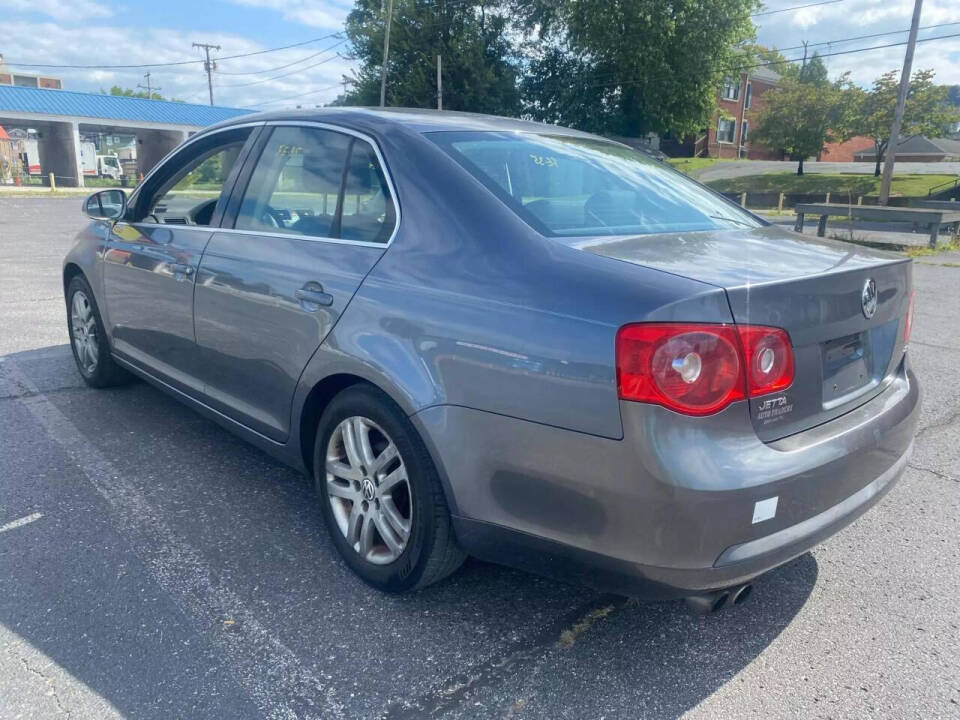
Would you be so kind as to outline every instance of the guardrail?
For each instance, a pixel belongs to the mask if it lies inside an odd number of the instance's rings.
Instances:
[[[927,197],[931,197],[935,194],[939,194],[949,190],[953,190],[960,186],[960,176],[958,178],[939,184],[928,189]]]

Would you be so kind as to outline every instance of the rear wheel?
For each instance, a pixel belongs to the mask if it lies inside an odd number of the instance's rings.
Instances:
[[[408,419],[390,399],[368,385],[349,387],[334,398],[321,416],[314,451],[314,476],[326,524],[337,549],[350,567],[369,584],[387,592],[402,592],[425,587],[456,571],[466,556],[455,543],[450,517],[436,470],[422,442]]]
[[[74,358],[83,380],[90,386],[100,388],[123,384],[133,377],[113,361],[103,324],[91,289],[84,276],[76,275],[69,283],[66,296],[67,301],[68,329]]]

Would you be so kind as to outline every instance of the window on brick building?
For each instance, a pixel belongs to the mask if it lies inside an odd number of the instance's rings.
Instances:
[[[747,82],[746,86],[745,95],[745,108],[750,108],[752,96],[752,86],[750,82]]]
[[[736,122],[733,120],[725,119],[721,118],[718,123],[717,136],[717,141],[720,142],[732,143],[734,140],[736,128]]]
[[[721,94],[722,99],[731,100],[736,101],[739,97],[740,83],[732,78],[728,77],[724,79]]]

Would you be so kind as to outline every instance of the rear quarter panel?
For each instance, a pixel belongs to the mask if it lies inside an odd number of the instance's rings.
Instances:
[[[616,329],[629,321],[680,319],[727,323],[732,318],[723,291],[710,285],[576,250],[537,234],[435,146],[420,135],[399,128],[388,132],[380,139],[398,194],[403,216],[398,236],[367,278],[309,366],[302,383],[308,386],[334,370],[356,371],[380,384],[410,415],[433,405],[457,405],[611,438],[622,438],[614,359]]]

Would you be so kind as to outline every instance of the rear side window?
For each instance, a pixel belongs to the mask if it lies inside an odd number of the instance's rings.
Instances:
[[[235,225],[238,229],[329,237],[334,237],[338,200],[351,137],[343,134],[313,128],[279,127],[274,129],[258,160],[244,195]]]
[[[371,146],[365,142],[357,140],[353,146],[344,186],[344,195],[342,207],[341,237],[345,239],[372,242],[387,242],[395,224],[394,209],[385,177]]]
[[[758,227],[762,223],[732,203],[706,189],[660,162],[646,157],[625,146],[597,139],[512,132],[436,132],[427,135],[520,216],[542,234],[552,236],[617,235],[709,230],[737,227]]]
[[[246,230],[385,243],[393,230],[395,217],[393,201],[375,153],[367,142],[342,133],[317,128],[280,126],[274,129],[257,162],[244,195],[234,228]]]

